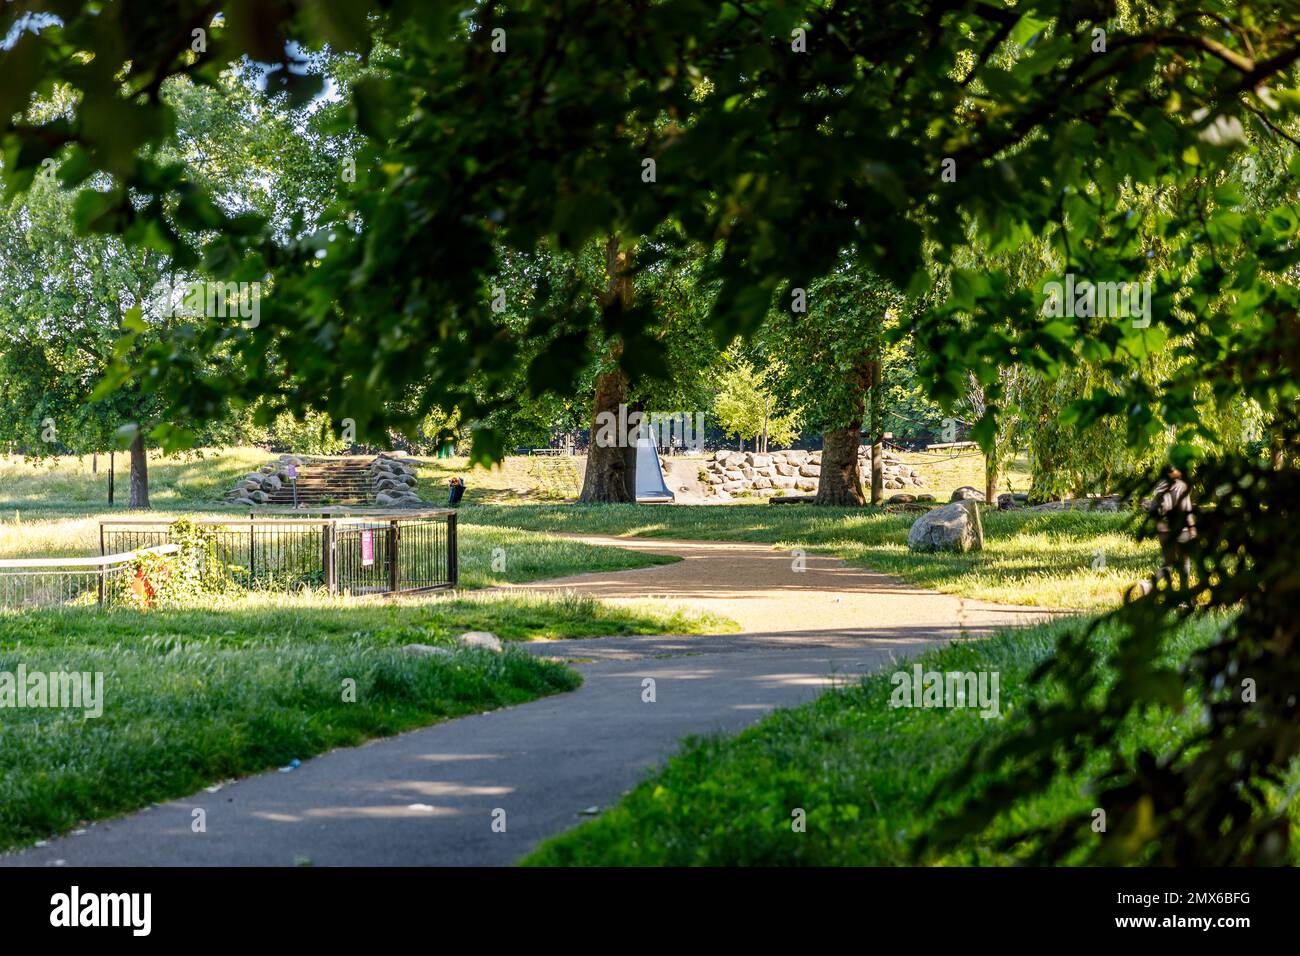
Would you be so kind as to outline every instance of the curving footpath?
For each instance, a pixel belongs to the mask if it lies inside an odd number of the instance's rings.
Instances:
[[[777,707],[800,704],[830,687],[947,641],[981,637],[996,629],[1046,619],[1051,611],[973,601],[916,588],[830,557],[808,555],[798,571],[795,555],[766,545],[582,536],[584,541],[680,556],[681,562],[629,571],[592,574],[515,586],[538,591],[574,591],[617,603],[662,602],[721,614],[740,623],[740,633],[716,636],[609,638],[528,644],[529,652],[571,659],[584,675],[584,685],[574,692],[456,720],[320,755],[290,773],[266,773],[132,814],[0,859],[9,866],[215,865],[489,865],[513,863],[538,843],[607,807],[674,752],[685,735],[738,731]],[[206,810],[206,833],[191,832],[194,808]],[[654,679],[655,702],[643,701],[646,678]]]

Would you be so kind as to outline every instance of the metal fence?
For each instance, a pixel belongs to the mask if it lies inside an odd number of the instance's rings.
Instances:
[[[130,552],[88,557],[12,559],[0,560],[0,607],[10,609],[61,605],[112,604],[128,591],[120,585],[142,552]],[[145,549],[145,551],[162,554],[175,553],[179,548],[172,543]]]
[[[331,594],[401,593],[452,588],[458,584],[456,512],[447,508],[410,512],[350,510],[347,514],[316,512],[321,517],[309,517],[303,512],[281,513],[265,512],[239,520],[213,519],[192,522],[211,536],[217,557],[243,586],[260,589],[289,589],[301,587],[323,587]],[[101,552],[133,550],[172,542],[169,522],[156,519],[108,519],[100,522]]]

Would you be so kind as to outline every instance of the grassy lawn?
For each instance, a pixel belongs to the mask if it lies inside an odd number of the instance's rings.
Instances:
[[[1101,610],[1117,605],[1127,587],[1156,568],[1157,550],[1153,543],[1137,541],[1130,530],[1131,515],[1110,513],[1001,511],[985,510],[986,549],[968,554],[915,554],[906,548],[907,532],[917,515],[872,509],[815,509],[804,506],[738,505],[723,507],[678,507],[546,505],[466,506],[460,520],[465,528],[488,525],[540,531],[759,542],[834,554],[855,563],[899,576],[913,584],[976,599],[1037,606]]]
[[[86,720],[78,710],[1,708],[0,717],[0,848],[11,848],[102,818],[187,794],[212,783],[265,770],[374,737],[573,689],[581,680],[573,670],[509,648],[503,654],[461,649],[453,636],[469,629],[491,630],[506,641],[637,633],[691,633],[704,619],[609,607],[588,599],[491,594],[442,601],[353,602],[305,597],[252,597],[227,605],[183,612],[79,609],[0,613],[0,671],[83,671],[104,673],[103,716]],[[454,648],[451,656],[413,656],[400,649],[411,642]],[[345,678],[356,681],[355,702],[344,702],[342,690]]]
[[[0,460],[0,511],[38,512],[44,514],[107,510],[109,456],[99,455],[97,474],[92,471],[92,456],[62,456],[39,460],[4,455]],[[231,488],[237,479],[276,458],[272,453],[256,448],[202,449],[173,457],[156,452],[149,453],[150,501],[154,508],[168,510],[208,506]],[[124,511],[129,500],[129,455],[121,451],[115,455],[116,482],[115,501],[117,510]]]
[[[682,752],[602,816],[541,845],[525,862],[536,865],[908,865],[910,840],[934,825],[946,808],[925,809],[924,802],[937,780],[956,767],[978,741],[1004,732],[1032,695],[1045,692],[1026,683],[1030,671],[1052,650],[1060,630],[1084,626],[1080,620],[1064,620],[1002,635],[988,641],[955,645],[917,658],[928,670],[999,671],[1002,720],[980,718],[976,710],[891,708],[891,671],[865,678],[859,686],[826,694],[802,707],[779,711],[735,737],[687,740]],[[1095,760],[1074,779],[1061,780],[1043,797],[1022,803],[990,831],[993,837],[1025,824],[1046,823],[1092,807],[1083,784],[1100,765]],[[1158,712],[1128,728],[1123,747],[1144,745],[1163,752],[1195,724],[1201,709],[1193,704],[1180,715]],[[981,843],[929,862],[948,865],[1005,864],[1016,862]],[[1204,621],[1173,640],[1167,654],[1179,659],[1213,639],[1215,623]],[[794,833],[791,814],[796,807],[806,811],[806,833]]]

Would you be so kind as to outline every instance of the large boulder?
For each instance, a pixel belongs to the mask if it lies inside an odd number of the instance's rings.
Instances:
[[[985,496],[983,492],[971,486],[964,486],[954,490],[950,499],[951,502],[966,501],[971,501],[984,502]]]
[[[983,549],[983,533],[978,504],[971,500],[954,502],[939,508],[932,509],[917,519],[909,531],[908,540],[909,549],[922,552],[945,551],[965,552]]]
[[[261,490],[272,492],[279,490],[282,486],[281,478],[274,474],[268,474],[263,480],[261,484]]]
[[[256,503],[261,504],[268,502],[271,497],[265,491],[255,490],[254,491],[250,491],[246,497]]]

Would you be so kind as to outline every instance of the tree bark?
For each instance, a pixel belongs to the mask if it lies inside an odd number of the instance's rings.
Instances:
[[[610,416],[617,422],[619,417],[619,407],[626,404],[626,377],[616,369],[602,374],[597,378],[591,430],[583,487],[579,499],[583,503],[627,503],[635,500],[635,448],[620,447],[621,442],[607,443],[600,439],[602,420]],[[628,490],[628,451],[632,452],[632,494]]]
[[[130,509],[150,509],[149,497],[147,453],[144,442],[144,436],[142,431],[137,431],[130,447]]]
[[[985,502],[990,505],[996,505],[998,489],[998,466],[994,456],[990,454],[985,457]]]
[[[626,407],[628,381],[617,365],[623,347],[617,341],[610,348],[608,356],[615,368],[598,376],[593,404],[592,425],[583,486],[578,500],[583,503],[620,503],[635,502],[636,431],[623,429],[626,416],[619,416],[620,406]],[[606,243],[606,286],[597,298],[602,310],[630,308],[632,296],[632,282],[627,273],[630,258],[627,252],[620,250],[617,238],[611,236]],[[609,414],[618,423],[616,441],[604,441],[601,432],[602,416],[607,422]]]
[[[846,427],[824,431],[822,459],[818,489],[814,501],[814,505],[840,506],[862,506],[865,502],[858,470],[858,450],[860,438],[861,423],[860,419]]]

